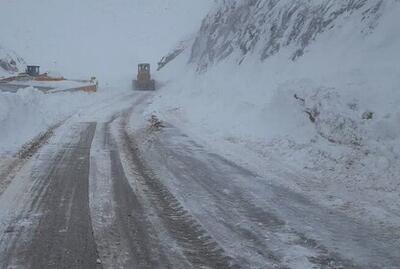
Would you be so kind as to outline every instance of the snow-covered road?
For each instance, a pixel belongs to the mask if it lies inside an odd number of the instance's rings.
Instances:
[[[166,123],[162,126],[152,126],[143,118],[142,113],[152,93],[136,93],[110,98],[107,102],[78,113],[57,129],[52,139],[16,172],[10,184],[0,197],[0,268],[248,268],[398,268],[400,243],[397,231],[384,230],[369,223],[363,223],[349,216],[315,203],[303,195],[276,184],[271,180],[208,150],[186,135],[177,127]]]
[[[1,198],[3,206],[11,206],[6,209],[10,213],[2,219],[1,254],[1,268],[95,268],[97,256],[95,243],[93,237],[89,212],[88,193],[89,160],[90,146],[97,123],[82,123],[72,126],[68,135],[62,139],[62,144],[48,145],[39,155],[30,169],[24,173],[22,177],[15,180],[23,182],[19,185],[21,192],[13,192],[15,196],[11,197],[10,193],[17,185],[13,183]],[[17,205],[13,204],[19,196]],[[3,201],[9,197],[12,201]]]

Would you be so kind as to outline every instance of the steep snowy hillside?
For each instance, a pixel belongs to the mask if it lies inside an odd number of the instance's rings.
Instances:
[[[287,47],[290,47],[290,58],[294,60],[303,55],[311,43],[319,38],[320,34],[346,24],[351,20],[355,18],[359,19],[362,33],[367,34],[372,32],[382,14],[385,5],[390,5],[391,0],[387,1],[381,0],[364,0],[342,1],[332,0],[318,1],[290,0],[292,1],[272,0],[230,1],[222,1],[221,7],[210,13],[204,21],[198,36],[193,46],[190,60],[198,65],[199,69],[204,69],[210,64],[225,59],[233,53],[240,64],[249,53],[257,53],[262,61]]]
[[[24,64],[24,60],[13,51],[4,48],[0,46],[0,77],[3,76],[9,75],[23,70]]]
[[[394,0],[315,1],[299,0],[293,1],[257,0],[251,1],[222,1],[204,20],[200,30],[190,46],[161,70],[159,77],[166,81],[166,85],[155,99],[148,113],[158,113],[160,117],[181,126],[216,149],[231,153],[239,160],[267,174],[273,169],[292,169],[297,172],[278,182],[310,193],[314,197],[340,208],[349,202],[354,214],[363,214],[367,205],[383,205],[388,211],[367,209],[369,213],[380,216],[392,211],[398,212],[400,205],[398,200],[400,167],[400,64],[400,42],[399,27],[400,1]],[[353,211],[358,206],[363,209]]]

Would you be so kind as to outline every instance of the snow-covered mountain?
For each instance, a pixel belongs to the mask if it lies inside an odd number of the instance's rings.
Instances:
[[[246,103],[262,107],[266,109],[274,98],[289,88],[290,80],[299,88],[293,92],[298,98],[291,98],[304,104],[300,93],[304,80],[314,83],[317,88],[321,86],[343,92],[347,95],[338,98],[356,98],[365,105],[371,105],[369,98],[374,95],[380,95],[375,101],[380,100],[383,104],[388,98],[383,92],[397,93],[400,55],[398,49],[400,38],[398,27],[399,20],[395,14],[400,8],[400,0],[361,0],[343,1],[323,0],[319,1],[297,0],[292,1],[278,0],[221,0],[203,21],[201,28],[189,46],[185,41],[160,61],[161,67],[168,67],[160,73],[169,79],[177,74],[176,81],[191,84],[193,79],[203,81],[200,85],[193,86],[177,95],[194,93],[203,96],[225,95],[232,99],[230,105],[223,108],[229,109],[240,103]],[[183,78],[179,72],[180,68],[187,72],[194,71],[191,78]],[[224,100],[212,98],[211,104]],[[182,105],[196,100],[190,99]],[[202,110],[210,110],[209,105]]]
[[[361,26],[360,30],[365,34],[371,33],[376,26],[386,5],[390,5],[393,0],[363,0],[341,1],[333,0],[315,1],[293,0],[288,1],[282,0],[259,0],[241,1],[223,0],[218,8],[209,14],[205,19],[193,46],[190,61],[197,64],[201,70],[210,64],[224,59],[233,54],[240,64],[248,54],[256,53],[262,61],[283,49],[289,47],[291,51],[290,58],[294,60],[303,55],[312,41],[318,40],[320,34],[342,26],[356,18]]]
[[[400,1],[396,0],[321,0],[317,1],[301,0],[221,0],[203,21],[201,28],[186,50],[170,55],[177,56],[161,70],[159,76],[169,82],[154,100],[149,111],[177,124],[187,126],[187,130],[212,145],[214,149],[240,148],[238,159],[243,158],[243,163],[258,163],[243,152],[249,150],[269,163],[271,156],[306,174],[284,184],[302,186],[309,190],[326,189],[327,193],[315,192],[314,196],[336,195],[338,191],[344,201],[359,202],[367,197],[375,203],[384,195],[387,208],[397,209],[400,205],[387,191],[400,191],[399,177],[400,157],[400,31]]]
[[[7,49],[0,46],[0,76],[9,75],[18,72],[22,71],[24,66],[24,60],[13,51]]]

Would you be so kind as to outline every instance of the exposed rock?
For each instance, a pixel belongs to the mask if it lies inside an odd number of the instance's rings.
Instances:
[[[362,119],[367,120],[371,120],[373,117],[374,113],[370,111],[367,111],[362,114]]]
[[[172,61],[182,53],[188,46],[188,41],[183,41],[185,42],[182,42],[177,46],[169,53],[165,56],[161,58],[162,59],[158,62],[158,66],[157,71],[161,70],[164,67],[170,62]]]
[[[10,73],[18,72],[18,69],[14,61],[7,62],[9,61],[2,59],[0,59],[0,68],[1,68],[6,71]]]
[[[151,131],[156,131],[160,130],[165,127],[164,123],[160,120],[158,118],[156,115],[152,115],[150,119],[148,120],[150,124],[149,129]]]
[[[4,48],[0,46],[0,73],[6,73],[11,74],[15,73],[20,72],[22,71],[25,65],[25,61],[14,52],[10,50]]]

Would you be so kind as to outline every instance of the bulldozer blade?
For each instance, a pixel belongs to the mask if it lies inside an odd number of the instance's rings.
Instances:
[[[155,86],[155,82],[154,80],[150,80],[146,82],[139,82],[138,80],[134,80],[133,83],[133,89],[139,91],[155,91],[156,87]]]

